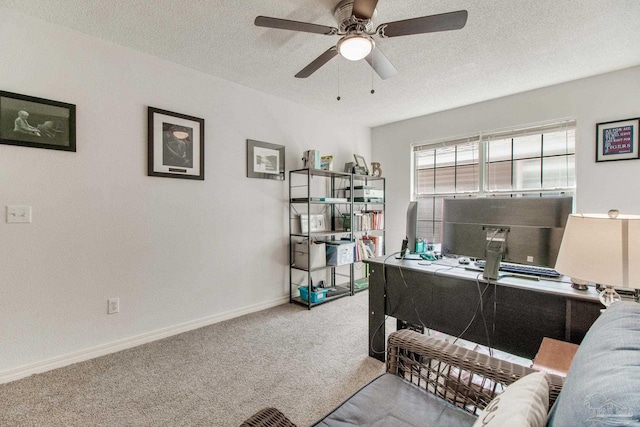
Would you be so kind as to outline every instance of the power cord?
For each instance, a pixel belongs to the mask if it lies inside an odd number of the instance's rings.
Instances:
[[[495,334],[495,323],[497,304],[496,292],[497,288],[496,283],[487,279],[487,285],[481,290],[480,280],[481,272],[476,277],[476,284],[478,291],[479,299],[473,316],[460,334],[453,341],[454,344],[465,334],[474,322],[479,312],[482,318],[490,354],[493,357],[493,349],[491,343],[491,335]],[[492,328],[492,332],[490,335],[484,310],[484,296],[491,285],[494,285],[494,292]],[[383,289],[385,297],[384,300],[384,313],[390,312],[391,302],[388,297],[387,288],[387,260],[402,252],[395,252],[386,257],[383,261]],[[379,324],[371,338],[370,345],[371,351],[376,354],[384,354],[386,351],[379,351],[373,348],[373,341],[390,316],[386,314],[384,320]],[[419,313],[414,297],[411,295],[411,300],[412,308],[425,332],[427,336],[431,334],[430,328],[426,326]],[[445,267],[436,270],[431,273],[437,276],[439,272],[452,270],[459,267],[455,265],[441,264],[432,263],[436,265],[441,265]],[[399,265],[397,267],[405,289],[410,289],[403,273],[403,267]],[[397,306],[399,307],[401,300]]]
[[[387,292],[387,277],[386,268],[388,259],[400,253],[401,252],[395,252],[386,257],[383,261],[383,284],[384,306],[384,313],[388,312],[387,307],[388,303]],[[377,354],[386,354],[386,350],[376,350],[373,345],[373,342],[376,336],[380,331],[382,327],[390,316],[385,314],[385,316],[383,320],[378,326],[372,335],[370,340],[369,347],[372,353]],[[385,345],[386,348],[386,342]]]
[[[479,310],[483,311],[483,302],[482,302],[484,295],[489,287],[489,284],[486,285],[484,290],[480,290],[480,284],[479,280],[480,274],[478,274],[476,278],[476,282],[478,289],[480,297],[475,309],[474,314],[471,319],[461,333],[454,339],[453,344],[455,344],[468,330],[471,326],[475,320],[477,316]]]

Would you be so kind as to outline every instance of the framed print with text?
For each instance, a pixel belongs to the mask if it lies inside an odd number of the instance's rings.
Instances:
[[[204,119],[150,107],[148,107],[148,176],[204,180]]]
[[[8,92],[0,91],[0,143],[5,144],[76,152],[76,105]]]
[[[618,121],[598,123],[596,127],[597,142],[596,145],[596,162],[619,160],[639,159],[638,140],[638,131],[640,118],[634,118]]]
[[[247,139],[247,177],[280,180],[285,180],[285,146]]]

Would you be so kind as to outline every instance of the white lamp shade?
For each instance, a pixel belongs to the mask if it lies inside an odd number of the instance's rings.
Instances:
[[[559,273],[589,282],[621,288],[631,288],[640,289],[640,216],[622,215],[612,218],[607,215],[589,214],[571,214],[568,218],[555,267]]]
[[[349,60],[355,61],[363,59],[371,52],[374,47],[373,40],[369,37],[358,34],[345,36],[338,42],[337,47],[339,53],[345,58]]]

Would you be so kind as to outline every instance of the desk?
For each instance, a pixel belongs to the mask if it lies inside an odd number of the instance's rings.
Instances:
[[[444,259],[432,263],[410,260],[399,260],[392,257],[379,257],[366,260],[370,267],[369,288],[369,355],[383,361],[385,357],[385,316],[390,316],[403,321],[432,329],[532,360],[545,337],[579,344],[590,326],[600,314],[601,305],[596,290],[591,287],[586,291],[579,291],[572,288],[568,278],[562,277],[563,281],[541,280],[537,281],[514,277],[504,277],[497,281],[486,282],[481,272],[468,270],[453,260]]]

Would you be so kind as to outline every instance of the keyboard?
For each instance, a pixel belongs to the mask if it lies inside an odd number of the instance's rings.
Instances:
[[[398,253],[395,257],[396,259],[413,260],[421,261],[427,258],[421,257],[421,254],[414,253],[412,254],[406,254],[404,257],[399,254]]]
[[[505,272],[510,273],[530,275],[546,278],[558,278],[562,275],[555,270],[551,268],[535,266],[507,263],[501,263],[499,270]],[[473,263],[479,268],[485,268],[485,261],[480,260]]]

